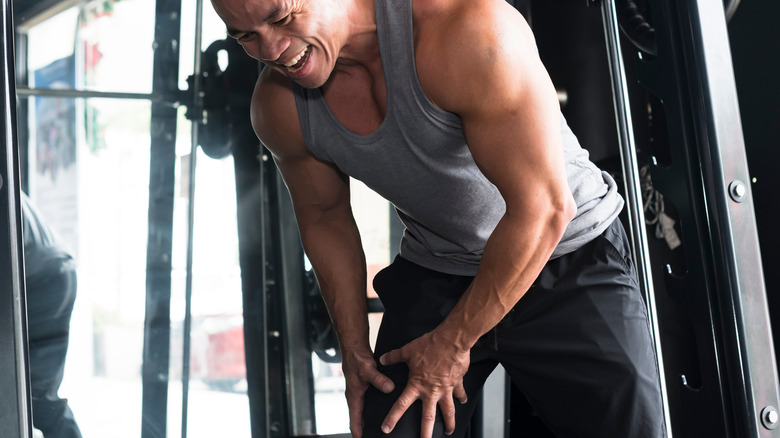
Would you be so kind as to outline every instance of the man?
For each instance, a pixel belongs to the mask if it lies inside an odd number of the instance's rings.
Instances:
[[[315,270],[341,344],[351,431],[354,437],[465,435],[477,394],[490,371],[500,362],[553,432],[560,436],[655,437],[664,435],[659,383],[645,315],[623,230],[616,218],[623,204],[613,180],[590,163],[560,114],[556,91],[538,57],[532,33],[520,14],[502,0],[211,0],[228,31],[250,55],[266,64],[254,92],[251,118],[258,136],[272,153],[291,194],[304,248]],[[373,281],[386,309],[374,354],[370,351],[365,303],[365,259],[350,207],[348,175],[361,180],[393,203],[405,227],[400,256]]]
[[[33,206],[29,198],[22,194],[22,208],[29,347],[31,388],[34,426],[42,432],[45,438],[81,438],[81,433],[67,401],[58,397],[58,391],[63,378],[69,339],[69,327],[76,296],[76,265],[70,254],[66,252]]]

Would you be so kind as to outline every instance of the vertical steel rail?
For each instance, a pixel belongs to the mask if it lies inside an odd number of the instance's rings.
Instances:
[[[730,388],[733,392],[733,409],[738,421],[737,431],[741,437],[780,437],[778,412],[780,393],[764,280],[743,135],[725,16],[721,0],[686,0],[687,20],[683,25],[690,28],[685,46],[689,51],[685,59],[690,66],[689,78],[694,84],[691,99],[695,106],[697,144],[702,158],[701,168],[707,203],[713,206],[707,212],[713,244],[713,255],[720,268],[717,273],[720,307],[729,348],[724,357],[728,371]]]
[[[193,79],[192,84],[192,110],[197,111],[201,116],[194,120],[191,126],[191,144],[189,162],[189,178],[188,197],[186,265],[185,306],[183,337],[182,374],[182,411],[181,434],[182,438],[187,438],[188,406],[190,371],[190,358],[191,342],[193,263],[194,241],[195,209],[197,153],[199,142],[199,126],[202,122],[201,67],[202,53],[201,49],[202,39],[202,28],[203,0],[196,0]]]
[[[142,374],[142,438],[164,438],[167,432],[167,415],[171,322],[170,315],[171,299],[172,243],[176,156],[175,145],[177,122],[177,109],[169,104],[154,102],[152,106],[150,132],[151,139],[150,159],[146,295]],[[179,43],[181,0],[156,0],[152,94],[162,97],[162,102],[174,100],[178,91]]]
[[[3,0],[0,5],[3,34],[0,50],[0,59],[3,64],[0,68],[0,117],[0,205],[3,213],[0,217],[0,248],[8,248],[0,251],[0,336],[0,413],[0,436],[27,438],[32,434],[32,423],[27,341],[25,294],[20,197],[20,174],[16,127],[16,108],[14,66],[14,30],[10,0]]]
[[[627,85],[627,80],[622,56],[617,12],[614,0],[602,0],[601,7],[611,79],[621,161],[622,165],[630,226],[629,232],[631,237],[635,263],[641,288],[645,296],[650,328],[654,343],[659,374],[665,422],[668,438],[672,437],[668,395],[667,391],[658,319],[647,238],[642,196],[640,188],[639,171]]]
[[[258,150],[261,146],[249,124],[248,116],[240,128],[233,151],[236,187],[238,240],[239,246],[239,260],[241,271],[245,357],[251,432],[253,438],[270,438],[269,403],[268,325],[266,285],[269,280],[267,271],[268,256],[264,239],[271,238],[266,231],[268,209],[266,199],[266,164],[259,155],[267,156]]]
[[[277,290],[280,294],[283,315],[281,319],[285,374],[289,429],[291,436],[311,435],[315,429],[314,387],[311,356],[312,352],[307,343],[307,339],[304,303],[304,255],[291,200],[287,189],[278,171],[275,176],[276,213],[273,217],[272,228],[276,235],[277,247],[275,264],[278,264],[277,277],[283,288]]]

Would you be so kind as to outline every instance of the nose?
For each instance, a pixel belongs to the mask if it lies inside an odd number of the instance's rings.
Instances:
[[[289,39],[281,35],[273,29],[269,29],[261,34],[257,40],[256,54],[257,54],[256,58],[265,63],[273,62],[279,59],[290,44]]]

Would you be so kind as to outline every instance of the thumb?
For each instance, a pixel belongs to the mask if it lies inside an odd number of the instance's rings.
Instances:
[[[404,356],[404,348],[402,348],[393,350],[384,354],[380,358],[380,363],[385,366],[405,362],[406,360]]]

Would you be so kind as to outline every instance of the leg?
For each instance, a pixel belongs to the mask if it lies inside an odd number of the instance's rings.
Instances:
[[[50,259],[51,266],[39,271],[46,273],[28,279],[28,294],[27,298],[28,310],[29,334],[30,372],[34,425],[43,432],[46,438],[80,438],[81,434],[66,400],[58,398],[58,390],[63,378],[65,361],[69,339],[69,326],[76,293],[76,274],[69,259]]]
[[[380,370],[394,381],[396,388],[391,394],[385,394],[370,386],[366,394],[364,412],[364,438],[383,437],[412,438],[419,437],[422,423],[421,413],[422,407],[419,401],[415,402],[398,422],[391,434],[386,435],[381,432],[381,426],[385,417],[405,387],[408,376],[408,369],[403,365],[395,367],[380,367]],[[497,364],[495,360],[489,359],[472,363],[464,379],[464,384],[468,397],[468,403],[461,405],[456,399],[456,428],[451,437],[456,438],[464,437],[469,428],[472,416],[477,405],[477,400],[485,381]],[[434,438],[444,437],[444,424],[438,412],[433,433]]]
[[[659,378],[643,300],[636,283],[622,226],[617,221],[601,236],[578,251],[550,262],[531,290],[499,326],[499,346],[500,360],[515,383],[524,393],[544,421],[558,437],[610,437],[655,438],[665,436]]]
[[[450,311],[470,283],[472,278],[442,274],[425,269],[399,258],[390,266],[375,276],[374,287],[385,305],[385,312],[378,336],[375,354],[376,359],[386,352],[400,347],[435,328]],[[387,436],[381,433],[381,423],[405,387],[408,377],[408,369],[404,363],[387,367],[379,365],[379,370],[392,379],[396,386],[393,394],[385,394],[371,387],[366,394],[364,413],[364,438]],[[470,367],[463,381],[469,400],[464,406],[456,401],[456,430],[452,437],[462,437],[466,433],[482,386],[497,362],[489,356],[490,350],[481,346],[487,342],[480,342],[472,350]],[[406,413],[389,436],[411,438],[419,436],[421,425],[421,403],[417,402]],[[443,421],[438,417],[434,430],[434,438],[443,436]]]

